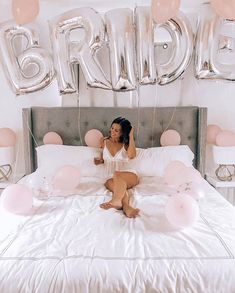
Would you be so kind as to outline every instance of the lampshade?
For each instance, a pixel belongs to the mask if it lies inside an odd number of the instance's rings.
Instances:
[[[5,165],[9,165],[7,164],[12,165],[14,163],[15,157],[14,151],[14,147],[10,146],[12,147],[0,147],[0,166]]]
[[[212,150],[214,162],[217,164],[226,165],[230,165],[235,164],[235,146],[226,146],[228,147],[217,146],[213,145]]]

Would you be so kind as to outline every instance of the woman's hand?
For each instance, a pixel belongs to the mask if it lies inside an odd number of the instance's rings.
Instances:
[[[129,139],[134,139],[134,131],[133,127],[132,127],[129,134]]]
[[[134,139],[134,128],[132,127],[129,134],[129,145],[127,149],[128,158],[131,159],[135,158],[136,154],[136,151]]]
[[[94,163],[95,165],[99,165],[104,163],[104,160],[100,157],[95,157],[94,159]]]

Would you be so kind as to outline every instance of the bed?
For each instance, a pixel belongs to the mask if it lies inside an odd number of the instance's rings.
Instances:
[[[148,292],[225,292],[235,292],[235,216],[234,207],[230,204],[203,179],[202,186],[205,195],[199,203],[200,209],[200,216],[195,226],[180,230],[173,228],[168,222],[164,213],[164,208],[170,193],[159,176],[148,176],[141,178],[140,184],[131,191],[133,205],[140,208],[140,216],[134,219],[127,219],[121,211],[113,210],[104,211],[99,208],[99,204],[111,197],[100,178],[85,176],[81,181],[78,193],[67,196],[54,196],[41,200],[35,198],[32,214],[23,216],[14,215],[1,210],[0,217],[0,252],[0,292],[41,292]],[[28,175],[34,172],[38,165],[35,146],[42,144],[43,135],[49,131],[55,131],[62,135],[65,144],[78,146],[83,144],[83,137],[87,130],[94,128],[107,130],[113,118],[120,115],[128,117],[134,125],[137,145],[143,148],[159,146],[159,138],[163,130],[173,128],[181,133],[182,144],[188,144],[195,155],[193,164],[204,176],[206,113],[206,109],[194,107],[124,109],[120,108],[67,108],[32,108],[23,110],[25,145],[25,158]]]

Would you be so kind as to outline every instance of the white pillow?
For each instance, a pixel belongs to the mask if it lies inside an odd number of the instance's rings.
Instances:
[[[183,162],[187,166],[192,166],[193,164],[194,154],[187,145],[181,145],[177,146],[155,147],[144,149],[137,149],[137,157],[130,161],[131,167],[137,171],[140,176],[163,176],[166,166],[172,161],[179,161]]]
[[[96,166],[94,163],[94,157],[100,156],[101,150],[100,148],[97,148],[85,146],[79,146],[57,145],[51,145],[43,145],[36,148],[37,153],[37,157],[38,169],[44,172],[46,176],[53,176],[58,168],[67,165],[71,165],[77,167],[80,171],[82,176],[103,177],[103,166],[101,165]]]
[[[57,169],[65,165],[72,165],[79,168],[82,177],[94,177],[105,178],[105,170],[103,164],[96,166],[94,163],[94,157],[100,156],[102,149],[85,146],[50,145],[43,145],[36,148],[37,152],[38,171],[42,174],[49,178],[54,175]],[[192,162],[194,157],[193,153],[187,145],[180,145],[178,146],[155,147],[144,149],[137,148],[137,156],[129,162],[131,170],[133,168],[138,172],[139,176],[163,176],[166,166],[172,161],[178,160],[182,162],[187,166],[192,166]]]

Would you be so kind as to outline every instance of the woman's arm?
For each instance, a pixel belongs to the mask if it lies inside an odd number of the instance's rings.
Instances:
[[[94,159],[94,163],[95,165],[99,165],[104,163],[103,156],[104,141],[105,138],[101,138],[100,143],[100,145],[102,149],[100,156],[101,157],[95,157]]]
[[[133,126],[129,134],[129,145],[127,149],[127,154],[129,159],[132,159],[136,157],[136,149],[134,139],[134,131]]]

